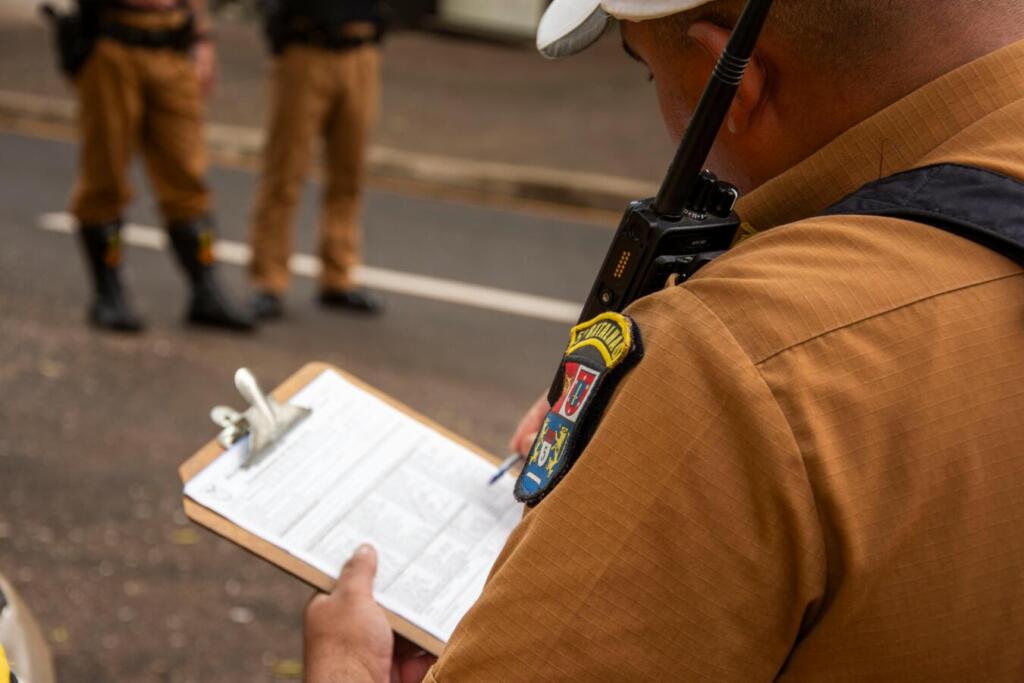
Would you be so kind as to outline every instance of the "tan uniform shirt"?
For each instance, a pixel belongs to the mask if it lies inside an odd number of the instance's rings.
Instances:
[[[869,217],[808,218],[869,180],[885,174],[942,161],[975,164],[1024,180],[1024,43],[1018,43],[954,71],[870,118],[750,196],[740,214],[762,228],[800,221],[756,235],[705,269],[692,282],[641,300],[628,311],[640,328],[647,354],[620,384],[590,445],[556,489],[524,518],[499,558],[482,598],[464,619],[428,681],[609,680],[1024,680],[1024,271],[998,254],[933,228],[898,220]]]

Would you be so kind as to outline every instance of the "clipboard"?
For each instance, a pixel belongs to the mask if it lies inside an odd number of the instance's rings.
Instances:
[[[273,564],[321,591],[330,592],[336,583],[336,577],[330,576],[187,497],[183,497],[184,511],[189,519],[230,541],[256,556]],[[328,363],[312,362],[303,367],[269,393],[275,401],[285,402],[326,370],[332,371],[357,387],[375,396],[387,404],[458,444],[497,467],[501,463],[500,459],[346,372]],[[439,655],[445,646],[444,642],[407,620],[388,610],[384,611],[394,631],[434,655]],[[188,482],[227,449],[220,439],[214,438],[208,442],[178,468],[183,485]]]

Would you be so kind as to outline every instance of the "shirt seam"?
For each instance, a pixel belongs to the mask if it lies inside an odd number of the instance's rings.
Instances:
[[[824,524],[814,489],[811,483],[806,461],[798,440],[786,413],[779,402],[772,386],[763,375],[760,364],[754,360],[735,336],[730,328],[702,298],[686,286],[680,287],[681,291],[689,295],[709,315],[715,320],[729,336],[730,341],[737,347],[750,364],[774,405],[789,435],[794,450],[800,463],[804,482],[812,503],[817,522],[818,535],[817,539],[821,550],[820,557],[822,584],[819,598],[824,601],[828,588],[828,561],[825,543]],[[789,656],[794,651],[804,630],[804,623],[801,627],[790,651]],[[817,618],[819,611],[816,606],[809,615],[811,623]],[[790,656],[787,657],[776,674],[776,678],[784,670]]]
[[[828,329],[772,352],[758,361],[751,360],[758,368],[786,352],[794,350],[802,346],[836,333],[856,326],[923,303],[949,295],[957,294],[973,288],[982,286],[1008,279],[1024,276],[1024,272],[1019,271],[988,278],[919,297],[915,299],[861,318],[856,319]]]

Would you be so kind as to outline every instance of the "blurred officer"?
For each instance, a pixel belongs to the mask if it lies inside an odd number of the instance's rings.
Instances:
[[[192,287],[187,317],[190,323],[244,330],[252,329],[251,317],[236,309],[226,298],[215,279],[212,248],[214,241],[209,191],[205,182],[206,158],[201,132],[202,96],[214,83],[216,59],[209,33],[204,0],[98,0],[98,37],[90,56],[76,76],[81,136],[79,177],[73,193],[71,209],[80,226],[80,233],[95,285],[95,299],[90,312],[91,322],[102,328],[137,332],[143,325],[129,301],[120,280],[122,212],[132,197],[128,174],[133,153],[141,151],[174,252]]]
[[[383,26],[382,4],[375,0],[274,0],[268,4],[266,31],[274,57],[272,73],[270,115],[262,172],[252,218],[251,239],[252,248],[251,279],[256,292],[252,301],[256,316],[267,320],[283,315],[281,296],[289,282],[288,260],[291,253],[292,222],[317,137],[323,139],[326,174],[322,202],[319,251],[322,262],[319,301],[325,306],[362,312],[375,312],[380,306],[366,290],[354,286],[351,272],[360,259],[360,199],[368,137],[377,114],[379,91],[379,47]]]
[[[933,225],[859,210],[843,197],[881,198],[889,187],[902,188],[879,206],[915,206],[991,226],[1024,254],[1024,5],[1017,0],[777,0],[709,165],[751,192],[739,209],[751,236],[689,280],[573,329],[564,364],[565,387],[546,415],[515,489],[529,509],[496,562],[482,596],[462,621],[427,678],[432,681],[827,680],[1020,681],[1024,664],[1024,272],[1013,260]],[[652,74],[668,128],[677,140],[741,10],[738,0],[555,0],[541,24],[538,43],[550,55],[570,54],[597,39],[610,14],[621,19],[623,45]],[[350,681],[382,681],[409,669],[405,660],[392,672],[391,634],[372,599],[373,554],[364,552],[351,559],[334,594],[313,599],[307,611],[307,682],[317,683],[343,671]]]

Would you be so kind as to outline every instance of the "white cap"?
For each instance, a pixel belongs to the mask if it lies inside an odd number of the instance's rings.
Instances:
[[[670,15],[689,10],[705,4],[712,0],[553,0],[539,23],[536,40],[538,50],[546,57],[553,59],[567,56],[583,50],[597,40],[603,32],[610,18],[632,21],[642,21]]]

